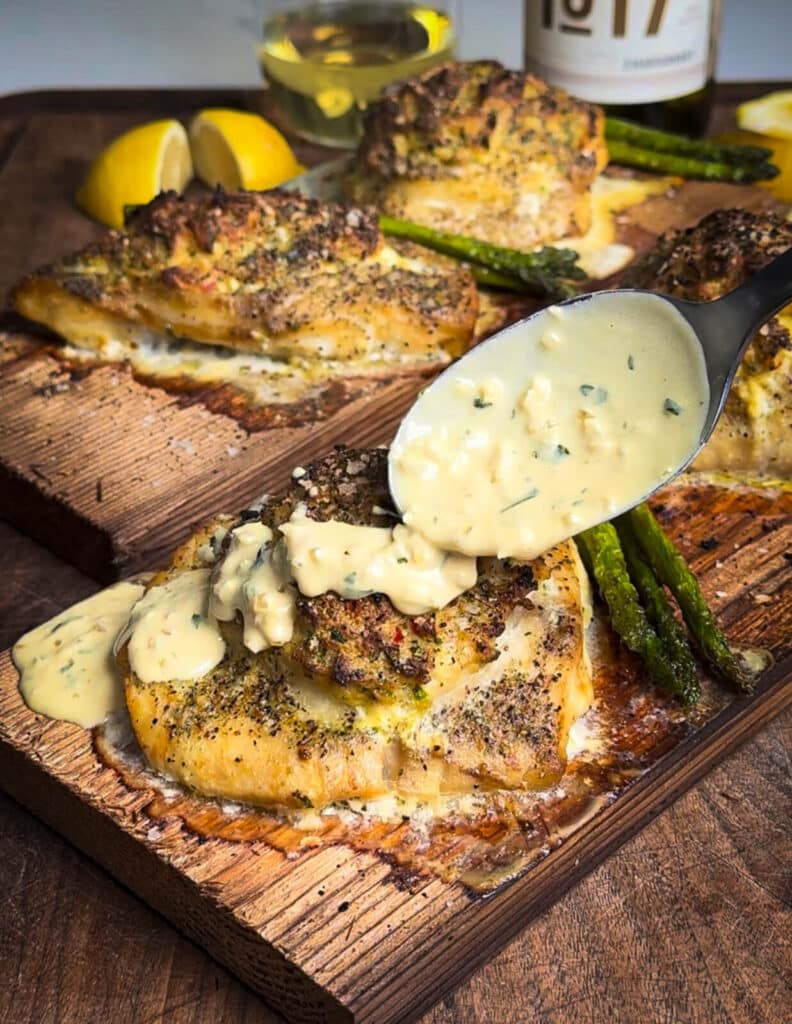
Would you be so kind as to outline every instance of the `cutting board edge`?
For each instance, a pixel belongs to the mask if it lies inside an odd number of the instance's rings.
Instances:
[[[84,516],[56,495],[37,487],[12,467],[0,462],[0,516],[18,530],[101,583],[108,584],[118,579],[120,571],[127,567],[128,553],[121,551],[113,541],[112,534],[97,523]]]
[[[274,1010],[286,1014],[289,1008],[286,1000],[297,975],[314,1003],[316,1016],[301,1018],[308,1024],[351,1024],[354,1019],[346,1008],[272,945],[260,942],[254,931],[241,925],[229,911],[215,903],[211,913],[218,915],[218,927],[234,930],[236,939],[255,944],[255,956],[260,957],[264,948],[272,961],[267,967],[290,977],[284,979],[281,997],[271,989],[265,991],[218,947],[221,938],[207,933],[186,907],[199,888],[194,881],[158,856],[155,850],[140,842],[125,830],[122,823],[81,798],[78,790],[63,786],[40,764],[33,762],[19,749],[10,745],[0,735],[0,788],[98,865],[263,997]],[[57,787],[57,799],[63,801],[61,808],[48,799],[42,784]],[[118,844],[114,851],[111,845],[104,842],[108,838],[114,838]],[[174,892],[179,900],[174,913]]]

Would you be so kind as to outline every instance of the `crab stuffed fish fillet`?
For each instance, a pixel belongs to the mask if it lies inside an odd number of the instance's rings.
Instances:
[[[119,343],[137,345],[174,337],[281,359],[341,360],[357,366],[402,363],[458,355],[471,343],[477,308],[477,293],[470,273],[451,261],[407,245],[396,249],[384,241],[374,212],[339,203],[328,205],[295,193],[275,190],[267,193],[243,192],[187,199],[169,191],[130,214],[124,233],[111,231],[96,243],[24,278],[12,298],[17,312],[52,329],[74,345],[104,353]]]
[[[128,637],[118,652],[132,725],[148,762],[157,770],[204,794],[271,807],[323,807],[342,800],[390,797],[424,801],[499,790],[535,790],[553,784],[564,771],[569,729],[591,702],[592,684],[585,643],[588,608],[587,581],[572,541],[529,563],[490,559],[479,563],[476,583],[438,611],[405,615],[381,592],[351,600],[333,592],[295,598],[293,635],[287,642],[253,652],[247,644],[241,618],[214,624],[225,652],[214,667],[193,679],[145,682],[133,668]],[[308,520],[380,527],[393,524],[384,451],[341,449],[309,466],[284,495],[234,524],[210,524],[177,552],[169,569],[151,581],[149,592],[188,577],[210,589],[234,547],[234,535],[255,523],[277,532],[299,507]],[[206,568],[206,554],[213,544],[219,555],[212,575]],[[198,595],[196,608],[212,607]]]
[[[367,109],[363,134],[345,190],[356,202],[376,204],[386,214],[450,232],[472,236],[496,244],[527,250],[541,243],[586,233],[591,223],[591,184],[607,162],[602,111],[522,71],[507,70],[495,61],[450,63],[387,88],[382,99]]]

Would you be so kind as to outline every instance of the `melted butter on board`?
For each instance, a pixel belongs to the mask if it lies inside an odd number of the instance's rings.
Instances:
[[[700,438],[709,398],[704,360],[693,330],[672,306],[654,295],[600,292],[595,298],[548,310],[508,329],[462,358],[420,396],[401,426],[390,452],[390,486],[408,524],[442,548],[471,555],[531,558],[589,526],[612,517],[656,488],[686,461]]]
[[[665,193],[674,186],[681,183],[682,178],[662,177],[646,179],[618,178],[601,175],[594,181],[591,191],[591,223],[588,231],[583,236],[572,236],[549,243],[555,248],[571,248],[579,253],[578,263],[590,279],[598,280],[608,277],[622,269],[631,261],[635,254],[633,247],[616,241],[616,215],[640,204],[651,197]]]
[[[124,707],[122,683],[113,656],[113,648],[116,637],[145,588],[138,582],[121,582],[86,599],[25,634],[12,648],[12,657],[20,675],[20,692],[27,705],[36,712],[88,728],[98,725],[110,714]]]
[[[231,385],[249,397],[256,405],[285,404],[301,401],[316,393],[333,381],[350,377],[382,374],[388,371],[420,369],[434,365],[447,365],[450,359],[442,349],[425,356],[406,356],[401,360],[378,361],[373,354],[369,360],[296,359],[282,360],[250,352],[236,351],[219,343],[215,345],[170,337],[148,328],[119,320],[110,332],[90,348],[66,343],[61,350],[66,357],[77,362],[94,363],[98,360],[116,363],[128,363],[136,374],[147,379],[169,381],[184,379],[199,385]]]

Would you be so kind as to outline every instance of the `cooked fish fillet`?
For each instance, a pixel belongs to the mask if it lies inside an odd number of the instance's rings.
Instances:
[[[491,560],[482,566],[477,586],[438,612],[411,618],[397,611],[383,595],[345,601],[333,594],[299,600],[295,635],[289,643],[254,654],[242,646],[240,622],[222,624],[227,646],[224,661],[198,681],[145,684],[131,671],[125,647],[119,653],[132,725],[152,767],[203,793],[265,805],[322,807],[339,800],[393,796],[431,801],[439,796],[497,789],[535,789],[550,785],[563,773],[569,727],[590,704],[592,689],[584,639],[588,601],[587,582],[572,542],[566,542],[530,564]],[[381,526],[389,520],[385,452],[341,449],[310,466],[282,499],[270,502],[259,514],[268,525],[282,524],[300,501],[311,518]],[[203,564],[199,553],[215,527],[209,526],[176,553],[171,567],[151,584]]]
[[[450,63],[385,89],[382,100],[369,107],[353,170],[346,183],[346,192],[358,202],[374,204],[390,215],[448,231],[471,235],[495,243],[524,249],[567,236],[583,235],[589,227],[591,214],[590,186],[607,161],[602,111],[524,72],[507,70],[495,61]]]
[[[773,317],[755,336],[744,357],[715,432],[693,465],[700,470],[735,470],[782,476],[792,473],[792,305]],[[792,247],[792,223],[778,215],[734,209],[715,211],[691,228],[669,233],[660,239],[655,249],[631,269],[624,282],[625,286],[646,288],[697,301],[710,301],[727,294],[777,256]]]
[[[295,357],[381,363],[420,360],[437,353],[461,354],[471,341],[477,310],[477,294],[471,275],[457,264],[424,250],[396,249],[385,243],[374,212],[342,204],[324,204],[289,191],[217,193],[207,198],[187,199],[169,191],[133,213],[123,234],[111,230],[102,240],[23,279],[12,296],[17,311],[59,333],[71,343],[102,352],[117,340],[145,344],[153,335],[178,337],[284,359]]]

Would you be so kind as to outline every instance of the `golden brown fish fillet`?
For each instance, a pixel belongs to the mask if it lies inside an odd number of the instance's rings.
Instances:
[[[746,353],[713,436],[694,463],[694,469],[739,471],[785,477],[792,473],[792,305],[773,317],[756,335]],[[655,249],[630,269],[623,285],[654,290],[694,301],[710,301],[727,294],[777,256],[792,247],[792,223],[778,215],[733,209],[716,211],[691,228],[669,233],[660,239]]]
[[[243,646],[240,622],[222,623],[227,650],[222,663],[198,681],[144,684],[130,669],[125,647],[119,653],[132,725],[151,766],[203,793],[263,805],[322,807],[340,800],[389,796],[432,801],[441,796],[502,789],[539,789],[557,780],[564,770],[569,729],[591,701],[591,679],[584,638],[588,600],[587,582],[572,542],[564,543],[530,564],[491,560],[482,565],[477,586],[438,612],[411,618],[397,611],[383,595],[345,601],[333,594],[299,600],[295,635],[288,644],[253,654]],[[259,514],[268,525],[282,524],[300,501],[310,517],[379,526],[388,520],[385,452],[341,449],[310,466],[282,499],[269,502]],[[204,564],[199,553],[215,528],[212,524],[176,553],[170,569],[151,583]]]
[[[368,108],[353,171],[346,183],[346,193],[360,203],[372,203],[388,214],[447,231],[475,236],[493,243],[524,249],[560,238],[585,234],[591,218],[590,185],[607,161],[602,111],[524,72],[507,70],[493,60],[465,63],[451,63],[385,89],[382,100]]]
[[[102,240],[23,279],[12,297],[18,312],[50,328],[74,344],[103,352],[117,339],[132,345],[169,335],[283,359],[301,357],[311,360],[333,359],[373,365],[416,362],[462,353],[472,340],[478,297],[470,274],[456,263],[413,248],[397,250],[384,241],[374,212],[342,204],[325,204],[288,191],[217,193],[209,197],[186,199],[170,191],[131,214],[125,233],[110,231]]]

